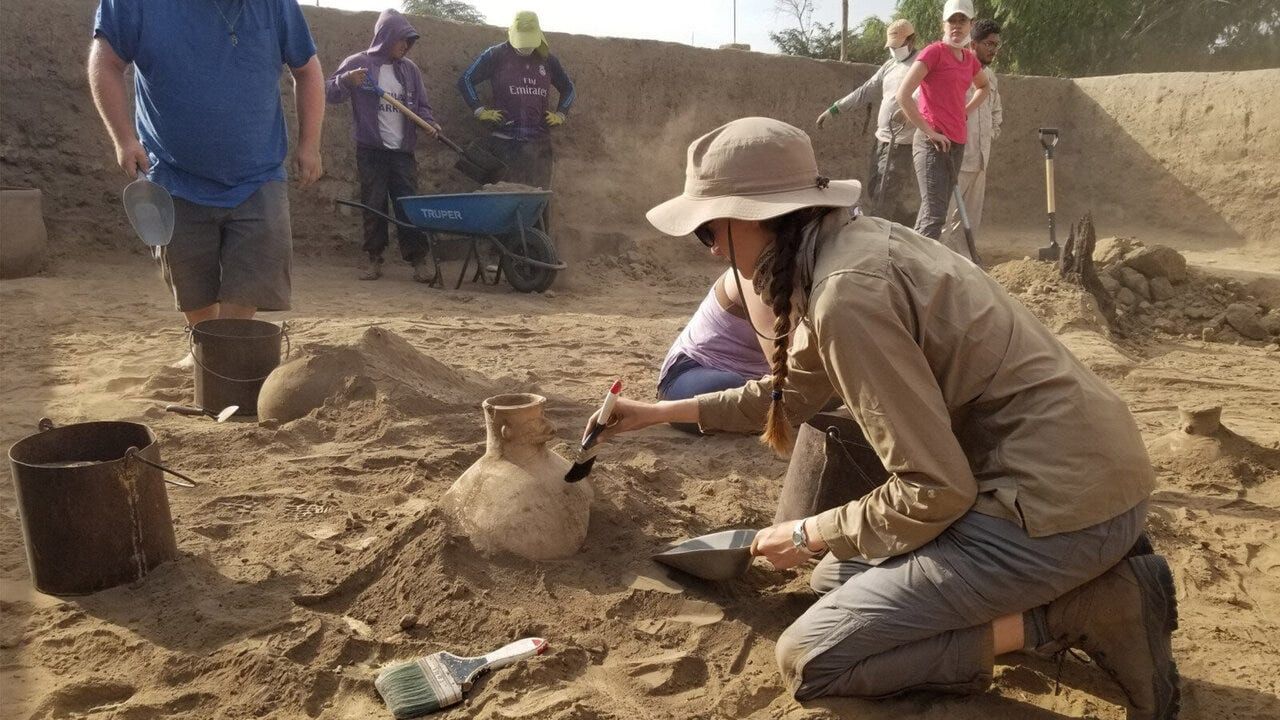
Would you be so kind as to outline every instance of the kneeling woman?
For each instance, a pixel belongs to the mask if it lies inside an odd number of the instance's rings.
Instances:
[[[752,318],[772,324],[772,311],[760,302],[759,297],[748,290],[740,294],[741,285],[732,269],[721,274],[669,350],[660,368],[657,395],[660,400],[674,400],[690,398],[698,395],[743,386],[747,381],[767,375],[769,371],[765,341],[753,330]],[[696,424],[677,424],[676,428],[697,434],[699,430]]]
[[[1138,430],[1123,401],[1074,357],[1041,323],[968,260],[900,225],[847,213],[861,191],[857,183],[820,178],[808,136],[791,125],[763,118],[743,118],[715,130],[690,145],[684,194],[649,211],[648,220],[669,236],[695,234],[748,278],[775,315],[771,376],[736,389],[654,404],[620,400],[612,434],[660,423],[696,423],[704,430],[759,432],[778,453],[789,450],[791,429],[836,395],[849,407],[890,474],[888,482],[849,505],[760,531],[753,551],[781,569],[826,552],[811,581],[821,596],[778,640],[777,657],[785,680],[799,700],[829,695],[881,697],[916,688],[979,693],[990,683],[995,655],[1025,648],[1084,651],[1121,685],[1131,704],[1130,718],[1173,718],[1177,709],[1177,676],[1168,642],[1177,615],[1169,568],[1140,538],[1154,477]]]

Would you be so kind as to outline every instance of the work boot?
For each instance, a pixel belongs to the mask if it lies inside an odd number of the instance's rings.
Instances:
[[[1172,575],[1165,559],[1158,555],[1142,555],[1125,559],[1101,576],[1050,603],[1046,609],[1046,623],[1051,642],[1040,651],[1081,650],[1120,685],[1129,702],[1127,720],[1172,720],[1177,717],[1180,699],[1179,680],[1170,645],[1170,635],[1177,626],[1176,598]]]
[[[382,274],[382,270],[383,260],[381,256],[371,254],[366,262],[365,269],[360,277],[361,280],[370,281],[379,279]]]
[[[417,282],[427,284],[432,284],[436,279],[434,265],[426,259],[420,259],[413,262],[413,273],[412,278]]]

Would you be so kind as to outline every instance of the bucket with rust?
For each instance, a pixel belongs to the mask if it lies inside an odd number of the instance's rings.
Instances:
[[[9,454],[29,568],[36,590],[53,595],[83,595],[139,580],[156,566],[178,556],[163,472],[159,443],[149,426],[130,422],[88,422],[56,427],[46,419],[40,421],[40,431],[13,444]]]

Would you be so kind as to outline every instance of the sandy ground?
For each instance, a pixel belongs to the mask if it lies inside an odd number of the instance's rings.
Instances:
[[[169,492],[182,557],[137,584],[82,598],[56,599],[31,591],[11,485],[0,487],[0,715],[15,718],[386,718],[370,678],[380,664],[441,649],[478,654],[522,635],[549,639],[548,655],[484,679],[451,717],[510,718],[1122,718],[1118,693],[1094,667],[1068,661],[1055,694],[1055,668],[1045,660],[998,668],[993,690],[968,699],[923,695],[876,703],[836,699],[799,706],[781,688],[772,655],[776,637],[811,601],[806,572],[772,572],[758,565],[741,581],[716,585],[667,574],[646,558],[670,540],[727,528],[767,525],[785,467],[749,437],[691,438],[668,429],[649,430],[603,452],[592,477],[596,492],[587,546],[572,560],[541,564],[479,556],[452,531],[436,504],[447,487],[483,451],[484,431],[477,401],[486,393],[533,391],[545,394],[563,442],[571,441],[610,378],[622,376],[632,397],[652,396],[658,361],[718,269],[706,262],[659,275],[653,257],[640,251],[619,262],[600,260],[549,296],[523,296],[502,287],[436,291],[409,282],[407,266],[393,264],[379,283],[357,283],[354,268],[306,260],[296,269],[292,340],[303,352],[334,345],[377,347],[392,333],[452,369],[379,379],[376,393],[326,407],[278,428],[188,419],[162,413],[162,403],[190,398],[192,378],[166,366],[185,352],[183,335],[153,269],[141,258],[62,261],[42,276],[0,284],[3,380],[0,439],[9,444],[33,431],[35,420],[140,419],[160,434],[165,460],[205,482]],[[1173,642],[1183,676],[1184,718],[1210,719],[1279,717],[1280,479],[1264,448],[1280,446],[1280,353],[1258,347],[1141,336],[1114,342],[1093,333],[1069,332],[1064,338],[1122,392],[1152,443],[1175,428],[1179,403],[1221,402],[1226,426],[1245,437],[1253,455],[1224,462],[1163,454],[1150,527],[1155,542],[1176,570],[1182,622]],[[402,633],[399,619],[416,613],[419,625]]]

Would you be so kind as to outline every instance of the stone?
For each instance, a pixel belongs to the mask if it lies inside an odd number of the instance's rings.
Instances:
[[[1267,333],[1273,336],[1280,336],[1280,309],[1273,309],[1260,319],[1260,324]]]
[[[1132,291],[1142,299],[1150,299],[1149,280],[1139,272],[1129,267],[1125,267],[1121,269],[1121,282],[1124,286]]]
[[[401,630],[406,632],[416,626],[418,622],[418,617],[412,613],[407,613],[400,618],[399,623]]]
[[[1186,267],[1186,260],[1181,254],[1171,248],[1161,245],[1154,245],[1148,247],[1144,247],[1125,257],[1124,264],[1149,278],[1160,277],[1165,277],[1175,284],[1183,282],[1187,278]]]
[[[1178,335],[1178,327],[1173,321],[1164,317],[1155,319],[1152,324],[1155,329],[1170,335]]]
[[[1187,306],[1184,313],[1189,319],[1200,320],[1212,318],[1215,314],[1213,310],[1202,305],[1198,304]]]
[[[1170,299],[1174,296],[1175,291],[1171,282],[1167,277],[1155,277],[1149,281],[1149,288],[1152,299],[1156,301],[1165,301]]]
[[[1226,309],[1225,316],[1226,322],[1243,337],[1253,340],[1265,340],[1268,334],[1260,322],[1258,307],[1244,303],[1233,303]]]
[[[1107,274],[1100,274],[1099,279],[1105,291],[1109,294],[1114,295],[1119,291],[1122,286],[1118,280]]]
[[[1099,266],[1105,266],[1122,261],[1127,253],[1132,252],[1134,245],[1134,240],[1130,238],[1116,237],[1110,237],[1097,240],[1093,254],[1094,263]]]
[[[1137,295],[1127,287],[1123,287],[1116,293],[1116,299],[1118,303],[1127,306],[1134,306],[1139,300]]]

